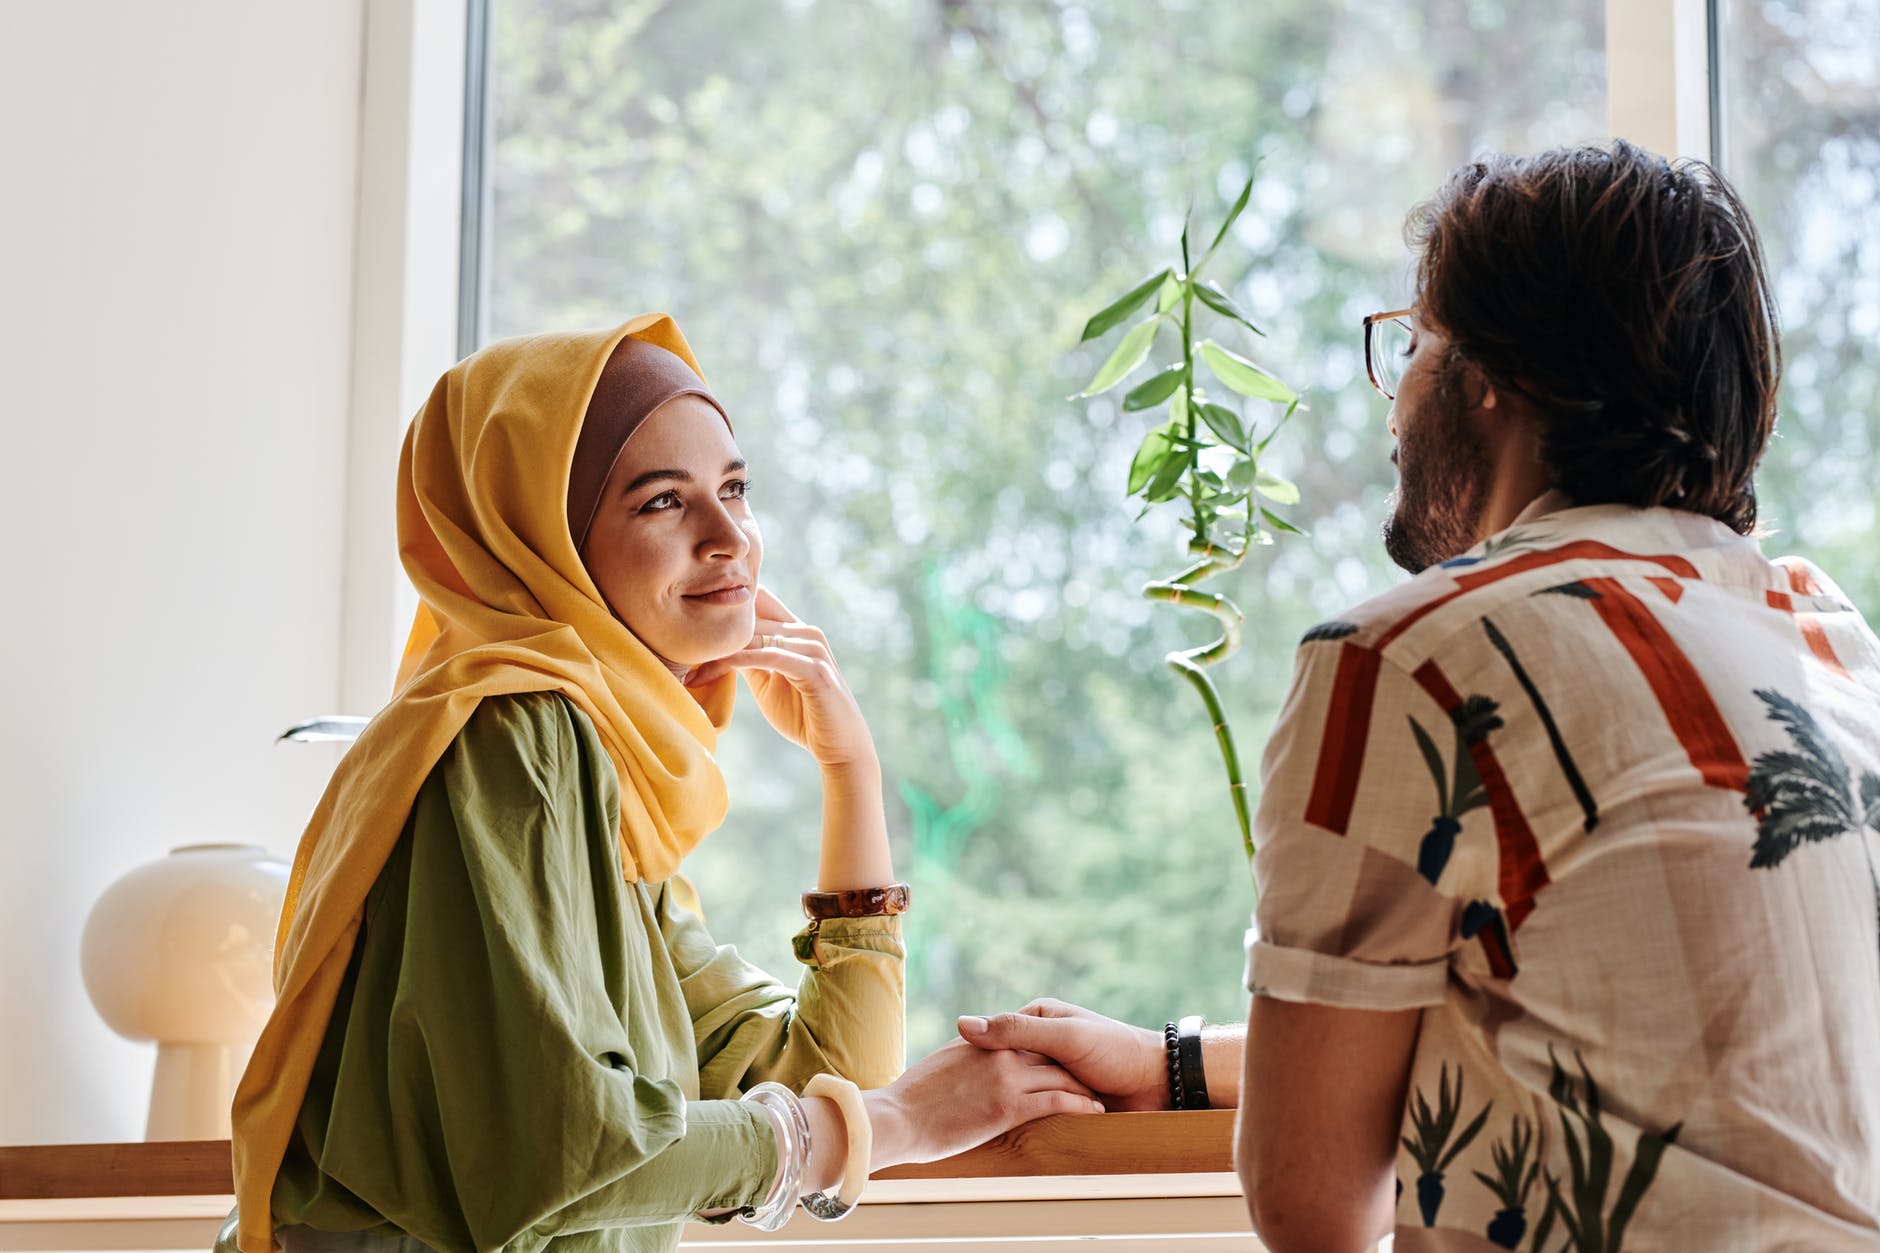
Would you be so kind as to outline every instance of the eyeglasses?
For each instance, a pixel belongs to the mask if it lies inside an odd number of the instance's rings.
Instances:
[[[1370,382],[1386,399],[1394,399],[1413,340],[1414,329],[1410,320],[1414,313],[1411,308],[1396,311],[1375,313],[1363,318],[1365,363]]]

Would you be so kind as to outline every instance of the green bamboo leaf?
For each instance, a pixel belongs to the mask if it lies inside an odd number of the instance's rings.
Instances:
[[[1309,410],[1309,406],[1304,405],[1296,396],[1288,405],[1273,429],[1257,443],[1254,450],[1256,454],[1264,451],[1273,439],[1294,415],[1298,411]]]
[[[1209,248],[1208,255],[1212,255],[1233,225],[1248,205],[1254,180],[1250,174],[1237,199],[1220,227]]]
[[[1181,478],[1192,462],[1184,450],[1176,449],[1162,462],[1149,482],[1144,492],[1144,499],[1151,504],[1158,503],[1171,499],[1179,493]]]
[[[1178,303],[1187,285],[1171,273],[1163,282],[1157,293],[1157,313],[1166,313]]]
[[[1137,367],[1148,354],[1160,321],[1159,316],[1146,319],[1130,329],[1087,388],[1079,394],[1080,398],[1086,398],[1109,390]]]
[[[1288,534],[1302,536],[1306,534],[1302,529],[1261,506],[1259,513],[1266,523],[1275,529]]]
[[[1210,339],[1199,344],[1199,350],[1205,362],[1216,377],[1233,390],[1248,397],[1273,401],[1284,404],[1295,400],[1296,394],[1279,379]]]
[[[1258,472],[1253,489],[1277,504],[1291,505],[1299,503],[1300,495],[1298,487],[1290,481],[1270,474],[1262,470]]]
[[[1086,324],[1079,341],[1084,342],[1099,337],[1123,322],[1154,294],[1172,272],[1166,268],[1146,279],[1110,305],[1092,317]]]
[[[1179,363],[1160,371],[1135,387],[1126,394],[1122,406],[1125,411],[1131,412],[1151,408],[1168,399],[1180,385],[1184,377],[1185,367]]]
[[[1185,432],[1188,421],[1189,392],[1187,385],[1177,387],[1169,401],[1170,423]]]
[[[1200,415],[1206,424],[1223,443],[1243,454],[1247,452],[1247,435],[1239,416],[1231,410],[1221,405],[1205,402],[1198,406]]]
[[[1141,491],[1161,469],[1165,461],[1172,458],[1178,460],[1171,438],[1177,428],[1172,420],[1155,428],[1146,435],[1134,457],[1129,469],[1127,495],[1134,495]]]
[[[1227,293],[1211,281],[1194,284],[1195,295],[1206,305],[1215,312],[1233,320],[1256,334],[1264,335],[1263,331],[1249,320]]]

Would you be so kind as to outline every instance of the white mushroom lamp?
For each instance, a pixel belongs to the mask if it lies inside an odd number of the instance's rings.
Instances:
[[[231,844],[198,844],[175,849],[167,857],[129,872],[109,887],[91,911],[82,937],[81,958],[85,986],[98,1012],[115,1032],[132,1040],[157,1042],[158,1053],[146,1131],[147,1140],[227,1139],[231,1133],[229,1109],[234,1087],[273,1004],[272,966],[274,938],[290,867],[258,846]]]

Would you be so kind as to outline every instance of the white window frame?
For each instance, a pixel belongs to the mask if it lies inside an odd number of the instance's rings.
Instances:
[[[1625,138],[1649,150],[1673,157],[1693,157],[1720,164],[1722,121],[1716,81],[1718,0],[1605,0],[1608,94],[1608,131],[1613,138]]]
[[[466,77],[470,0],[366,0],[365,15],[345,517],[340,599],[341,643],[338,685],[343,712],[371,714],[388,699],[397,657],[418,601],[397,560],[393,473],[404,428],[443,371],[457,358],[465,153]]]

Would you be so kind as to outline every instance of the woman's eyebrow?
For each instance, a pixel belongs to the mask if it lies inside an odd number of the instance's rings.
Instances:
[[[644,487],[656,482],[666,480],[688,483],[694,481],[694,476],[682,469],[654,469],[646,472],[637,477],[623,489],[622,495],[630,495]],[[728,463],[723,472],[728,475],[739,472],[747,468],[747,463],[743,458],[737,458]]]
[[[681,482],[691,482],[694,478],[689,472],[679,469],[656,469],[641,474],[624,487],[621,495],[631,495],[646,486],[662,480],[671,480]]]

